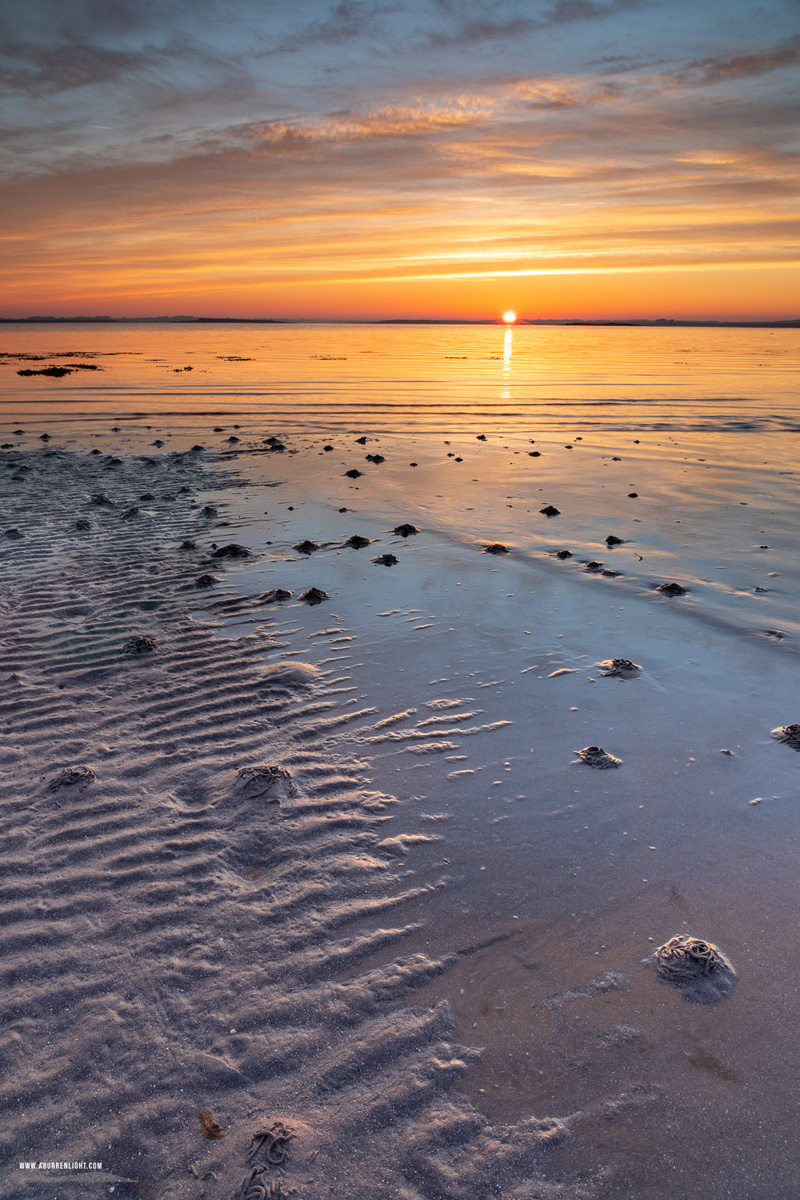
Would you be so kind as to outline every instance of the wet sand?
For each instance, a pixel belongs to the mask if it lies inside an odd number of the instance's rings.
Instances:
[[[794,1116],[785,1104],[798,1070],[792,950],[796,921],[797,756],[769,732],[796,720],[797,568],[792,551],[797,502],[786,435],[746,434],[748,471],[742,471],[743,436],[574,431],[570,438],[390,436],[357,430],[323,436],[225,419],[188,429],[127,419],[99,435],[40,422],[3,454],[3,535],[5,716],[3,796],[6,1135],[12,1162],[51,1157],[102,1162],[118,1195],[230,1198],[251,1174],[250,1137],[280,1121],[292,1135],[283,1162],[263,1171],[275,1195],[430,1198],[793,1197],[800,1179]],[[717,1005],[695,1005],[654,974],[651,951],[678,932],[709,938],[732,958],[737,989]],[[592,770],[575,752],[595,744],[621,761],[614,770]],[[619,657],[642,666],[631,678],[605,677],[598,663]],[[28,1173],[8,1173],[8,1195],[43,1195]],[[89,1185],[60,1173],[59,1196],[85,1195]]]

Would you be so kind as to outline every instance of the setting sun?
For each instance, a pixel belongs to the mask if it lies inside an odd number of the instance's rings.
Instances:
[[[517,315],[515,311],[511,310],[507,310],[502,314],[502,318],[505,323],[510,324],[514,323],[517,319]]]

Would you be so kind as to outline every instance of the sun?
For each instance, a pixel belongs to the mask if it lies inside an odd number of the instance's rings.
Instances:
[[[502,315],[502,320],[507,324],[512,324],[516,322],[517,316],[516,312],[512,310],[506,310]]]

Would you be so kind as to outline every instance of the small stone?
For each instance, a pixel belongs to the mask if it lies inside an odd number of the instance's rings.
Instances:
[[[543,515],[549,517],[553,517],[557,515],[560,515],[560,511],[555,506],[547,504],[538,511]]]
[[[309,555],[320,549],[319,545],[307,539],[293,547],[294,550],[304,555]]]
[[[386,553],[377,557],[372,560],[375,564],[390,566],[396,565],[399,561],[397,557],[390,553]]]
[[[419,531],[417,527],[411,524],[405,523],[395,526],[391,533],[404,538],[417,534]]]
[[[18,540],[23,539],[24,535],[18,528],[12,528],[5,531],[5,537],[10,540]]]
[[[508,549],[504,544],[498,543],[485,545],[483,552],[494,555],[500,555],[509,553]]]
[[[595,746],[589,746],[574,752],[580,761],[594,768],[601,769],[616,768],[620,765],[622,760],[604,751],[601,747]]]
[[[274,589],[263,594],[260,598],[262,603],[267,604],[288,601],[292,596],[292,592],[285,589]]]
[[[362,548],[368,546],[371,540],[360,535],[352,535],[344,544],[349,547],[356,549]]]
[[[216,559],[229,558],[240,559],[247,558],[252,556],[252,551],[248,548],[242,545],[235,543],[230,543],[213,551],[212,557]]]
[[[347,478],[355,479],[360,477],[364,474],[355,468],[352,468],[344,473]]]
[[[624,544],[625,539],[623,539],[615,535],[611,534],[604,539],[606,543],[609,547],[617,545]]]
[[[217,578],[210,574],[203,574],[196,580],[195,585],[196,588],[208,588],[220,581]]]
[[[642,669],[640,665],[636,664],[630,660],[622,658],[616,658],[595,663],[601,670],[603,677],[609,677],[632,678],[638,675]]]
[[[379,454],[369,454],[365,456],[366,460],[378,465],[385,462],[385,457]]]
[[[155,651],[158,645],[157,639],[144,635],[135,635],[128,639],[123,646],[123,653],[134,655],[138,655],[151,653]]]
[[[669,582],[659,585],[656,590],[668,596],[673,597],[681,596],[687,594],[687,589],[680,585],[674,582]]]
[[[562,550],[555,552],[554,555],[557,559],[564,560],[569,559],[573,557],[572,552],[562,549]]]
[[[299,597],[301,600],[309,605],[313,606],[321,603],[329,598],[327,593],[323,590],[313,587]]]
[[[800,724],[795,723],[785,726],[776,728],[771,731],[771,737],[780,742],[786,744],[795,751],[800,751]]]

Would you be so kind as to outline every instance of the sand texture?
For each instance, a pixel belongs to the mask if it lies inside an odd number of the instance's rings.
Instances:
[[[292,658],[267,666],[264,655],[282,644],[267,631],[221,640],[189,617],[205,553],[179,548],[205,531],[198,488],[213,482],[191,453],[154,461],[142,455],[115,460],[43,450],[15,455],[3,498],[5,514],[26,531],[4,561],[3,636],[2,913],[4,1137],[11,1159],[100,1159],[118,1194],[148,1197],[316,1196],[434,1198],[591,1196],[594,1190],[542,1182],[536,1164],[548,1147],[569,1137],[568,1124],[550,1116],[494,1125],[459,1093],[459,1082],[481,1051],[457,1043],[448,1003],[414,1004],[414,991],[452,969],[459,954],[409,953],[406,906],[445,883],[418,879],[400,863],[421,835],[405,834],[393,797],[371,787],[364,760],[332,752],[325,735],[364,720],[361,709],[343,706],[348,680],[335,663],[319,668]],[[291,1134],[281,1167],[246,1160],[251,1138],[280,1119]],[[39,1195],[41,1184],[20,1172],[6,1178],[4,1196]],[[84,1195],[87,1186],[60,1172],[58,1196]],[[153,493],[133,522],[120,519],[145,489]],[[83,514],[91,514],[91,530],[73,528]],[[102,489],[110,504],[91,504]]]

